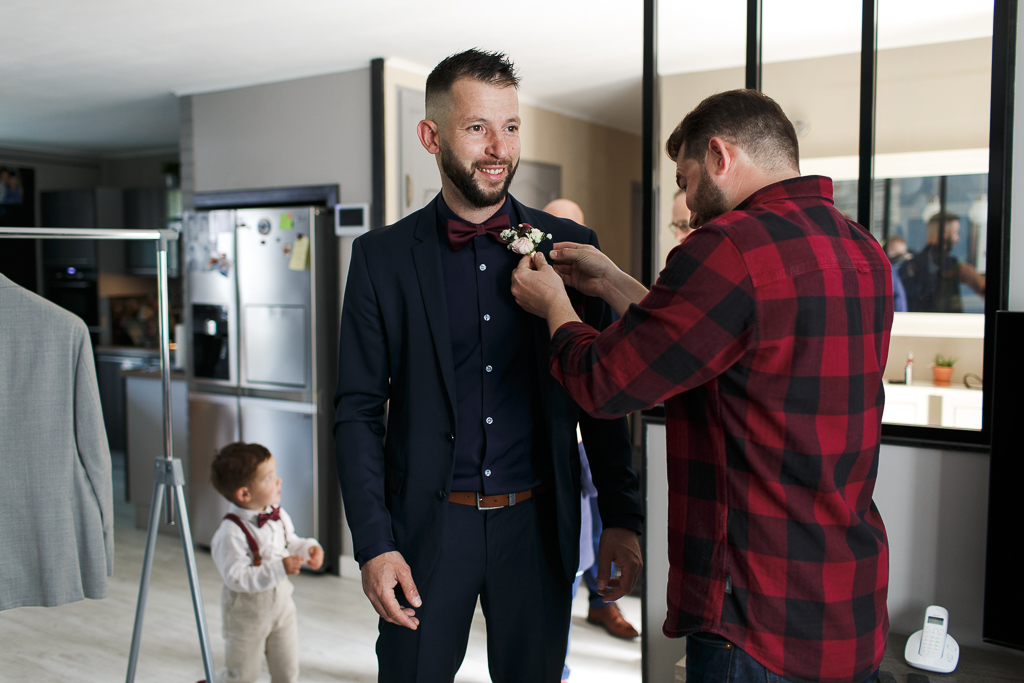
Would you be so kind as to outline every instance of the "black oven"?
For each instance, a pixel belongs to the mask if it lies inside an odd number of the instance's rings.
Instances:
[[[73,266],[69,265],[51,266],[46,269],[46,280],[45,284],[46,298],[83,319],[88,327],[95,328],[100,325],[97,285],[97,273],[94,267]]]

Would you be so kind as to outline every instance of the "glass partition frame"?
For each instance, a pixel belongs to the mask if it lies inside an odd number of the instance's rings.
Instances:
[[[994,0],[989,141],[988,204],[988,224],[986,270],[988,282],[985,300],[984,376],[988,378],[983,389],[981,430],[971,430],[882,423],[882,442],[889,444],[987,451],[991,442],[992,404],[992,379],[995,368],[994,347],[995,312],[1006,309],[1008,297],[1008,255],[1013,104],[1017,9],[1017,0]],[[657,143],[658,121],[657,18],[658,0],[644,0],[643,174],[644,190],[643,280],[649,286],[656,272],[657,249],[655,236],[658,225],[656,198],[657,169],[661,159]],[[862,225],[870,226],[873,213],[875,112],[877,48],[877,0],[862,0],[862,19],[857,219]],[[747,87],[759,87],[761,78],[761,29],[763,16],[761,0],[748,0],[746,29]],[[659,408],[647,412],[652,417],[660,417],[664,412]]]

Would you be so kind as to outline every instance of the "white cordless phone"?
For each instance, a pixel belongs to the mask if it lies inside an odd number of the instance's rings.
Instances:
[[[940,606],[932,605],[926,608],[922,630],[916,632],[908,639],[905,649],[905,658],[908,664],[921,669],[943,673],[951,672],[956,668],[959,657],[959,647],[954,638],[948,634],[949,611]]]
[[[926,609],[919,653],[923,658],[935,659],[942,655],[946,640],[948,621],[948,611],[940,606],[932,605]]]

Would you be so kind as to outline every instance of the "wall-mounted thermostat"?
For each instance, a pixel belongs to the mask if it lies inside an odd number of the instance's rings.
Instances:
[[[370,230],[370,215],[368,203],[355,203],[353,204],[336,204],[334,208],[335,212],[335,236],[345,236],[354,237]]]

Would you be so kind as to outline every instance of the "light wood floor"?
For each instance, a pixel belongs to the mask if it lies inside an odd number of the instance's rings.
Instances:
[[[0,681],[103,683],[125,680],[145,542],[145,531],[133,528],[133,513],[127,504],[117,505],[115,572],[109,583],[109,597],[103,600],[87,600],[54,608],[21,608],[0,612]],[[375,641],[378,621],[356,578],[304,574],[293,578],[298,615],[302,680],[308,683],[373,683],[376,679]],[[181,545],[177,537],[161,535],[158,541],[136,681],[150,683],[191,683],[204,677]],[[587,603],[582,593],[575,601],[569,663],[572,683],[631,683],[640,681],[640,643],[611,638],[602,630],[585,622]],[[223,659],[219,597],[222,584],[208,552],[197,551],[197,561],[214,659],[219,669]],[[478,607],[467,656],[456,680],[462,683],[484,683],[488,681],[485,645],[485,625]],[[634,626],[640,623],[640,603],[635,597],[620,602],[624,613]]]

